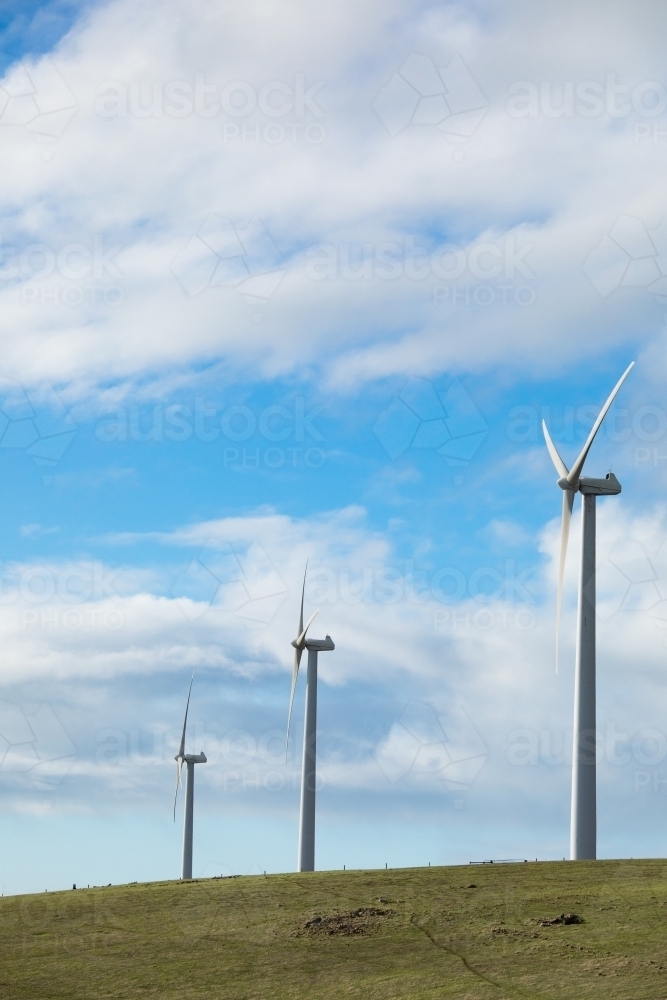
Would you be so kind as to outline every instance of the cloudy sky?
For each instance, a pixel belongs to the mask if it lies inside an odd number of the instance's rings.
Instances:
[[[0,816],[3,893],[179,876],[181,816],[173,823],[174,764],[189,681],[195,669],[187,749],[209,757],[197,770],[194,875],[295,869],[304,678],[300,678],[287,763],[283,746],[303,565],[310,560],[305,613],[321,609],[312,634],[331,634],[337,649],[320,657],[317,868],[442,864],[490,858],[562,858],[568,853],[578,508],[567,569],[559,671],[555,662],[555,587],[561,493],[539,429],[544,416],[569,464],[622,370],[636,362],[591,451],[587,473],[616,472],[624,492],[598,509],[598,840],[600,857],[664,855],[667,812],[667,402],[665,398],[667,293],[667,76],[664,67],[665,8],[661,2],[511,3],[340,2],[322,3],[123,0],[3,4],[0,97],[0,488],[2,492],[0,607]]]

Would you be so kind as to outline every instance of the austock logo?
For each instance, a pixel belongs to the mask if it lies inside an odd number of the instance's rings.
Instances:
[[[26,391],[16,380],[0,377],[0,450],[23,450],[31,457],[37,466],[47,469],[54,468],[74,439],[77,427],[71,415],[54,389],[47,382]],[[50,482],[50,476],[44,476],[44,482]]]
[[[376,96],[373,107],[381,121],[393,137],[408,126],[430,126],[441,132],[449,142],[459,147],[456,152],[457,159],[463,155],[462,147],[474,132],[485,113],[489,104],[459,55],[455,55],[445,67],[437,67],[430,57],[412,52]]]
[[[198,554],[176,579],[171,590],[189,621],[196,621],[210,608],[219,611],[233,612],[250,628],[261,628],[269,624],[279,609],[287,593],[287,587],[262,547],[255,541],[244,549],[233,547],[228,543],[209,540]]]
[[[50,705],[45,704],[33,713],[27,715],[19,705],[0,700],[0,775],[10,777],[14,784],[28,782],[36,790],[53,791],[66,775],[73,763],[77,752],[69,737]]]
[[[51,159],[54,145],[64,132],[77,110],[76,100],[50,58],[42,56],[36,64],[24,60],[13,67],[0,86],[0,125],[25,128],[43,147],[43,158]]]
[[[249,306],[263,307],[275,292],[287,270],[283,257],[266,229],[257,218],[235,224],[228,219],[212,213],[176,257],[172,265],[172,270],[187,295],[192,299],[207,289],[227,289],[236,291]]]
[[[488,433],[488,426],[460,381],[455,379],[445,391],[438,392],[430,381],[413,377],[406,384],[387,409],[380,414],[373,428],[374,433],[390,458],[395,459],[410,449],[421,450],[435,450],[451,469],[463,470],[474,456]],[[463,472],[457,472],[454,478],[456,485],[462,485]]]
[[[583,265],[583,269],[596,291],[604,298],[621,287],[643,289],[652,294],[659,305],[667,306],[667,217],[654,229],[647,228],[641,219],[623,213],[617,220],[595,249],[591,251]]]
[[[460,704],[456,704],[446,716],[439,716],[430,704],[411,701],[375,749],[375,760],[390,782],[394,784],[410,775],[419,780],[435,776],[449,791],[461,793],[468,789],[481,770],[488,755],[488,749]]]
[[[596,605],[597,616],[602,620],[607,620],[619,612],[646,614],[657,628],[663,630],[667,629],[667,541],[658,546],[650,556],[639,541],[628,538],[617,543],[607,558],[608,565],[603,574],[599,574],[598,587],[601,593]],[[663,642],[667,644],[667,636]]]

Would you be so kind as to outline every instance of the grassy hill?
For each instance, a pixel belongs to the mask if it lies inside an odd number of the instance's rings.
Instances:
[[[607,1000],[656,1000],[667,997],[667,860],[639,860],[296,874],[142,884],[0,899],[0,996],[5,1000],[83,1000],[159,998],[163,1000],[303,1000],[460,998],[484,1000],[603,997]],[[582,923],[544,923],[569,912],[580,916]]]

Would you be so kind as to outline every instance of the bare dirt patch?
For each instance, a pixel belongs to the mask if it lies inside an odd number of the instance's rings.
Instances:
[[[553,918],[544,918],[538,922],[540,926],[569,925],[584,923],[583,919],[573,912],[568,914],[562,913],[561,915]]]
[[[318,936],[341,935],[347,936],[368,934],[377,928],[384,919],[393,917],[396,911],[374,907],[363,907],[347,912],[336,912],[322,916],[318,915],[310,918],[304,923],[302,929],[296,932],[297,936],[313,937]]]

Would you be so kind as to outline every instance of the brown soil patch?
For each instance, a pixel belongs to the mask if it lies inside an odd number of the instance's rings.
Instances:
[[[539,921],[540,926],[566,925],[579,924],[583,923],[583,919],[573,912],[568,914],[562,913],[561,915],[554,918],[546,918]]]
[[[377,928],[383,918],[395,916],[395,911],[373,907],[364,907],[345,913],[337,912],[323,916],[315,916],[306,921],[302,929],[296,935],[309,937],[331,935],[343,935],[347,936],[367,934]]]

